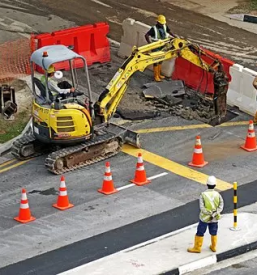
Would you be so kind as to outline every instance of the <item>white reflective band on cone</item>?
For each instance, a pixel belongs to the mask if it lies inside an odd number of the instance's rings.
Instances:
[[[196,143],[194,144],[198,145],[201,145],[201,140],[200,139],[196,139]]]
[[[249,130],[254,130],[254,125],[253,124],[249,124]]]
[[[59,194],[61,196],[66,196],[67,195],[67,191],[60,191]]]
[[[203,152],[202,149],[203,148],[197,149],[195,147],[194,152],[198,154],[199,154]]]
[[[251,138],[255,137],[255,132],[250,133],[249,131],[248,136],[249,137]]]
[[[61,181],[60,187],[62,188],[66,187],[65,182],[66,181]]]
[[[110,173],[110,167],[106,167],[106,173]]]
[[[141,155],[139,158],[138,156],[138,163],[143,163],[143,159]]]
[[[28,203],[24,203],[26,204],[20,204],[20,208],[23,209],[28,209],[29,207]]]
[[[104,176],[104,180],[109,181],[113,180],[112,179],[112,176]]]
[[[139,166],[137,169],[137,171],[143,171],[144,170],[144,166],[142,165],[143,166]]]
[[[21,200],[27,200],[27,196],[26,193],[22,193]]]

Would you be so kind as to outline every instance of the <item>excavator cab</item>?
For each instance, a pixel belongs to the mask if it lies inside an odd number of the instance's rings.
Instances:
[[[93,114],[90,102],[92,102],[91,89],[89,80],[87,64],[85,58],[77,54],[73,51],[63,45],[52,45],[43,47],[33,52],[31,56],[31,73],[32,89],[34,96],[32,112],[33,122],[33,131],[36,138],[45,143],[68,144],[78,143],[86,139],[89,139],[92,133],[92,118]],[[75,92],[67,94],[67,98],[61,98],[57,91],[52,91],[49,82],[49,69],[61,63],[68,68],[67,75],[70,75],[71,82],[70,86],[75,88]],[[86,76],[87,86],[87,95],[78,91],[79,84],[76,70],[74,67],[74,62],[79,62],[83,65]],[[58,79],[62,78],[63,74],[61,71],[55,71],[54,81],[58,84]],[[40,75],[35,75],[35,67],[44,73]],[[78,95],[83,95],[83,100]]]

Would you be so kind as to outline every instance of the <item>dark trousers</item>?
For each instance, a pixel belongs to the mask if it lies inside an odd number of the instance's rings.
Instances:
[[[202,222],[200,219],[197,229],[197,231],[196,235],[198,236],[202,236],[203,237],[207,229],[207,227],[208,227],[210,235],[214,236],[217,235],[218,227],[218,222],[208,223]]]

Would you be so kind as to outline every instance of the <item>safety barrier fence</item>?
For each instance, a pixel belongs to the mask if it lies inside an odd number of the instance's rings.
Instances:
[[[209,55],[220,60],[229,79],[229,87],[227,101],[229,105],[238,107],[242,111],[254,116],[257,109],[257,94],[252,84],[254,78],[257,74],[257,72],[244,67],[206,49],[204,49]],[[172,77],[172,79],[179,79],[184,81],[186,85],[192,88],[204,93],[206,92],[213,93],[214,89],[213,79],[212,75],[186,60],[181,57],[178,57],[171,60],[163,62],[162,73],[168,77]],[[147,43],[144,36],[151,26],[135,20],[131,18],[128,18],[123,21],[123,33],[119,50],[118,55],[123,58],[127,57],[131,54],[133,46],[141,47]],[[203,60],[210,64],[213,62],[208,57],[202,56]],[[152,67],[148,68],[152,70]]]
[[[86,25],[57,31],[50,33],[46,33],[33,36],[32,40],[33,48],[37,49],[41,48],[45,46],[61,44],[71,48],[75,52],[83,56],[86,60],[88,67],[94,63],[102,63],[109,62],[111,58],[110,53],[110,45],[107,36],[109,32],[109,24],[102,22],[100,22],[93,25]],[[69,62],[61,62],[55,65],[57,70],[69,70]],[[80,59],[76,59],[73,65],[74,68],[79,68],[83,67],[83,63]],[[37,71],[42,73],[42,70],[37,66]]]
[[[31,40],[26,38],[22,38],[17,40],[4,43],[0,45],[0,83],[7,83],[17,78],[22,77],[30,73],[30,67],[29,60],[31,52]]]
[[[111,58],[109,41],[107,35],[109,32],[109,25],[106,23],[100,22],[93,25],[88,25],[56,31],[51,33],[38,34],[38,35],[31,34],[31,38],[23,38],[13,41],[4,43],[0,45],[0,83],[5,83],[17,78],[30,74],[30,56],[32,52],[39,48],[46,46],[60,44],[71,47],[71,49],[85,58],[88,66],[92,65],[94,63],[102,63],[109,62]],[[61,62],[56,65],[56,70],[67,70],[70,65],[66,62]],[[82,60],[76,60],[73,67],[78,68],[83,66]],[[36,68],[38,72],[42,72],[38,66]]]

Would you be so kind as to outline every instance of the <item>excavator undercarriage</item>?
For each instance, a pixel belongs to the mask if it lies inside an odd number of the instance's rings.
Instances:
[[[41,143],[35,137],[33,133],[30,133],[15,141],[12,148],[12,153],[17,159],[24,160],[31,158],[47,153],[49,153],[45,160],[45,167],[51,172],[55,174],[60,174],[80,168],[84,167],[111,157],[119,153],[123,144],[126,143],[133,145],[135,147],[140,148],[139,135],[132,131],[111,123],[109,125],[103,126],[99,129],[95,130],[94,136],[89,140],[79,144],[62,148],[58,146]]]

